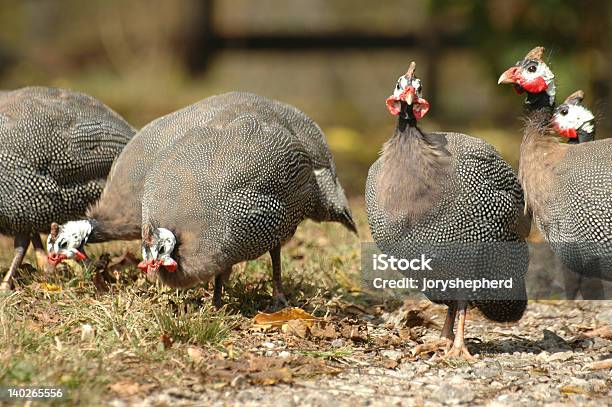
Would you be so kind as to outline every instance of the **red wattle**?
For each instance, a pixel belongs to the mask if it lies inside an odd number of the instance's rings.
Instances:
[[[172,261],[166,264],[163,264],[163,265],[169,273],[170,272],[175,272],[177,267],[177,263],[174,261]]]
[[[147,272],[148,268],[148,266],[147,264],[144,260],[139,263],[138,262],[137,268],[141,270],[143,272]]]
[[[556,130],[561,136],[572,139],[579,137],[577,135],[576,129],[572,128],[563,128],[555,127]]]
[[[389,111],[392,115],[399,115],[401,107],[401,106],[400,102],[398,98],[392,95],[386,99],[386,106]]]
[[[541,76],[529,81],[525,81],[522,77],[518,82],[521,87],[527,91],[531,93],[539,93],[545,91],[549,86]]]
[[[66,256],[62,254],[59,254],[54,252],[48,254],[48,259],[50,263],[51,264],[55,267],[56,266],[64,260],[66,259]]]
[[[422,98],[418,98],[415,102],[413,106],[413,113],[416,119],[418,120],[425,116],[429,110],[430,106],[428,101],[427,100]]]
[[[81,252],[78,250],[77,249],[75,255],[76,259],[81,261],[87,259],[87,255],[85,253]]]

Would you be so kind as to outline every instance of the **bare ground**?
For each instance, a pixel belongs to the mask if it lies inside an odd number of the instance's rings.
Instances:
[[[137,243],[93,246],[89,254],[112,253],[98,264],[99,272],[73,264],[48,276],[24,265],[15,292],[0,300],[0,382],[9,385],[53,385],[65,387],[69,397],[56,405],[141,405],[146,406],[219,405],[341,406],[432,405],[608,405],[612,403],[612,376],[609,364],[612,356],[612,301],[531,301],[523,318],[517,324],[497,324],[486,320],[476,311],[469,311],[467,326],[468,350],[477,357],[474,362],[445,358],[442,352],[415,353],[416,346],[437,338],[445,313],[445,307],[425,301],[403,301],[377,297],[362,290],[359,276],[359,241],[368,239],[363,209],[358,210],[359,240],[338,226],[306,223],[283,251],[284,283],[291,304],[315,317],[313,321],[291,320],[270,328],[253,322],[257,312],[272,309],[268,258],[237,266],[225,296],[226,306],[220,313],[210,307],[210,291],[203,287],[175,292],[145,278],[134,269],[135,259],[122,251],[137,252]],[[2,242],[3,264],[8,264],[11,242]]]

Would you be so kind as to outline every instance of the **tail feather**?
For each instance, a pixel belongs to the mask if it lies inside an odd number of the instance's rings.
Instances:
[[[479,310],[483,313],[485,317],[493,321],[500,322],[514,322],[520,320],[523,315],[527,305],[527,300],[499,300],[497,301],[493,300],[491,301],[479,301],[475,304]]]
[[[358,235],[358,231],[350,210],[347,205],[341,212],[339,212],[332,214],[332,220],[340,223],[346,227],[350,231]]]
[[[338,222],[342,224],[349,230],[358,235],[356,226],[349,207],[348,202],[343,189],[337,177],[327,168],[315,170],[315,178],[319,188],[319,206],[313,214],[313,219],[320,221],[329,221]]]

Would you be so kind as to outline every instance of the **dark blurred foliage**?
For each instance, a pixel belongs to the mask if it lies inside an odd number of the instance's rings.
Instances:
[[[422,128],[460,131],[489,140],[511,163],[516,164],[520,131],[521,100],[507,87],[496,86],[498,75],[535,45],[544,45],[553,70],[557,73],[559,100],[580,87],[586,91],[586,103],[598,113],[600,137],[612,131],[612,110],[609,101],[612,85],[612,25],[609,1],[530,0],[453,1],[287,0],[129,0],[84,1],[0,0],[0,87],[9,89],[33,84],[73,88],[94,95],[124,115],[135,127],[214,93],[235,90],[247,90],[291,103],[310,114],[325,130],[338,163],[339,172],[350,193],[361,194],[367,170],[395,123],[384,107],[384,101],[411,60],[417,61],[417,72],[423,79],[425,96],[431,103],[430,113],[423,121]]]

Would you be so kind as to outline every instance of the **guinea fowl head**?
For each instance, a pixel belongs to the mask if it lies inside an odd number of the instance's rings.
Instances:
[[[422,89],[420,79],[415,77],[416,62],[411,62],[408,71],[398,79],[392,95],[387,98],[386,103],[387,108],[392,115],[397,115],[404,119],[420,119],[426,115],[429,109],[429,103],[421,97],[421,93]]]
[[[177,266],[177,262],[171,257],[176,245],[176,237],[169,229],[154,227],[145,223],[142,229],[142,254],[143,260],[138,264],[138,268],[145,272],[157,272],[162,265],[167,271],[172,272],[176,271]]]
[[[567,97],[563,104],[559,105],[556,109],[552,118],[552,124],[556,131],[562,136],[568,138],[570,143],[574,143],[590,141],[594,140],[595,126],[595,118],[592,112],[583,106],[584,92],[579,90]]]
[[[72,259],[83,260],[87,258],[84,247],[92,231],[92,224],[87,220],[81,220],[77,221],[71,221],[61,226],[56,223],[52,223],[47,241],[48,260],[54,266],[66,259]]]
[[[546,94],[548,96],[547,101],[550,107],[554,104],[556,89],[554,81],[555,77],[553,73],[547,65],[542,59],[542,55],[544,51],[544,47],[538,46],[530,51],[523,59],[519,61],[512,67],[508,69],[499,77],[498,84],[513,84],[516,92],[520,94],[526,92],[530,95]]]

